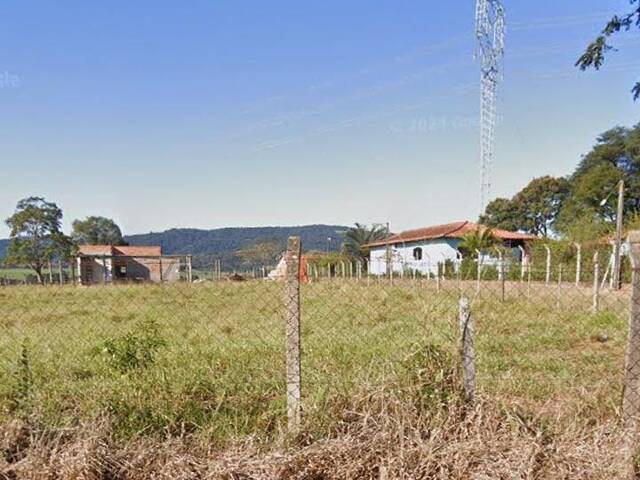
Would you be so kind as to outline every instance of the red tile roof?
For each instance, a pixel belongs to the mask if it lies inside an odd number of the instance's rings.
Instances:
[[[80,245],[77,252],[81,255],[86,255],[90,256],[95,255],[118,256],[118,255],[125,256],[161,256],[161,246],[125,246],[103,245]]]
[[[78,253],[81,255],[111,255],[114,248],[110,245],[80,245],[78,248]]]
[[[114,254],[118,255],[135,256],[161,256],[161,246],[114,246]]]
[[[488,227],[473,222],[465,221],[457,222],[433,226],[417,229],[405,231],[395,235],[391,235],[388,239],[371,243],[365,246],[370,247],[398,244],[417,241],[428,240],[443,238],[462,238],[467,234],[479,230],[485,229]],[[498,229],[492,229],[493,236],[503,240],[534,240],[538,238],[533,235]]]

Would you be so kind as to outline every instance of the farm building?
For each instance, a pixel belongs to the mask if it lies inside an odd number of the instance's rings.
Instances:
[[[146,281],[157,282],[172,282],[180,280],[181,258],[173,256],[163,256],[159,246],[125,246],[103,245],[81,245],[74,262],[74,276],[79,284],[84,285],[123,282],[142,282]],[[190,257],[181,257],[186,258],[188,270],[190,274]]]
[[[370,250],[369,268],[371,273],[375,275],[383,275],[387,273],[388,254],[394,272],[410,271],[414,270],[423,274],[437,274],[439,264],[450,260],[456,266],[461,257],[458,247],[465,235],[488,227],[467,221],[462,221],[406,231],[391,236],[387,239],[366,245]],[[497,229],[492,229],[493,235],[503,242],[504,247],[511,250],[509,257],[519,262],[527,260],[529,255],[528,242],[538,238],[532,235]],[[484,252],[480,259],[483,264],[495,264],[498,260],[489,252]]]

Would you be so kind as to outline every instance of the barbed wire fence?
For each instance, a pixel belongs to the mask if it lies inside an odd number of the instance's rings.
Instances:
[[[595,419],[618,419],[625,431],[625,461],[633,475],[638,447],[638,420],[640,416],[640,274],[640,233],[629,236],[629,258],[622,287],[611,284],[609,252],[574,248],[574,257],[539,255],[526,264],[497,253],[493,259],[428,259],[374,276],[368,261],[317,262],[304,258],[299,238],[289,239],[283,272],[259,267],[244,275],[224,274],[216,261],[210,272],[196,279],[184,259],[175,283],[165,274],[159,283],[97,283],[78,287],[69,280],[44,286],[4,284],[0,291],[0,414],[4,420],[18,418],[43,428],[68,428],[108,412],[117,431],[124,435],[158,432],[170,435],[209,429],[222,436],[257,435],[274,436],[307,428],[322,431],[333,422],[338,406],[351,413],[354,401],[388,385],[395,396],[410,395],[419,387],[421,402],[443,401],[457,391],[465,403],[476,404],[483,399],[498,399],[511,407],[568,421],[582,418],[586,426]]]

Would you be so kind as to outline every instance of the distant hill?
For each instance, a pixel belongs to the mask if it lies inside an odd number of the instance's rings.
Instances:
[[[325,251],[330,247],[327,238],[331,237],[330,248],[332,252],[341,249],[343,232],[349,227],[334,225],[320,225],[276,227],[247,227],[225,228],[209,230],[193,229],[173,229],[162,232],[125,236],[125,240],[132,245],[161,245],[164,254],[193,254],[195,268],[211,268],[213,260],[219,259],[223,269],[227,270],[240,268],[240,262],[234,254],[239,249],[263,240],[276,240],[281,243],[284,250],[288,236],[296,235],[300,236],[304,251],[313,250]]]
[[[160,245],[164,254],[193,254],[194,268],[210,269],[214,260],[220,260],[223,270],[241,269],[240,260],[233,254],[239,249],[263,240],[275,240],[282,244],[284,250],[288,236],[296,235],[300,236],[304,251],[313,250],[325,251],[330,247],[331,251],[337,251],[341,249],[343,232],[349,227],[334,225],[319,225],[276,227],[250,227],[224,228],[208,230],[184,228],[150,233],[125,236],[125,240],[132,245]],[[4,256],[9,240],[0,240],[0,259]],[[332,239],[329,246],[328,237]]]

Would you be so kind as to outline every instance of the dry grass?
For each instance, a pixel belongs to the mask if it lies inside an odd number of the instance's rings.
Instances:
[[[378,480],[405,479],[603,479],[621,478],[623,469],[621,452],[622,436],[614,424],[607,423],[585,428],[576,428],[552,433],[514,411],[501,411],[490,403],[481,403],[470,410],[454,403],[430,417],[417,416],[397,405],[383,415],[376,411],[360,412],[363,416],[323,439],[310,442],[303,436],[267,448],[248,439],[221,449],[212,449],[202,438],[191,436],[154,441],[150,439],[139,439],[123,444],[113,438],[105,424],[78,427],[77,431],[50,436],[28,435],[24,427],[16,426],[5,431],[5,440],[14,435],[9,442],[22,444],[24,449],[17,452],[11,463],[5,463],[0,470],[6,479],[114,480],[161,479],[230,479],[327,480],[366,479]]]

